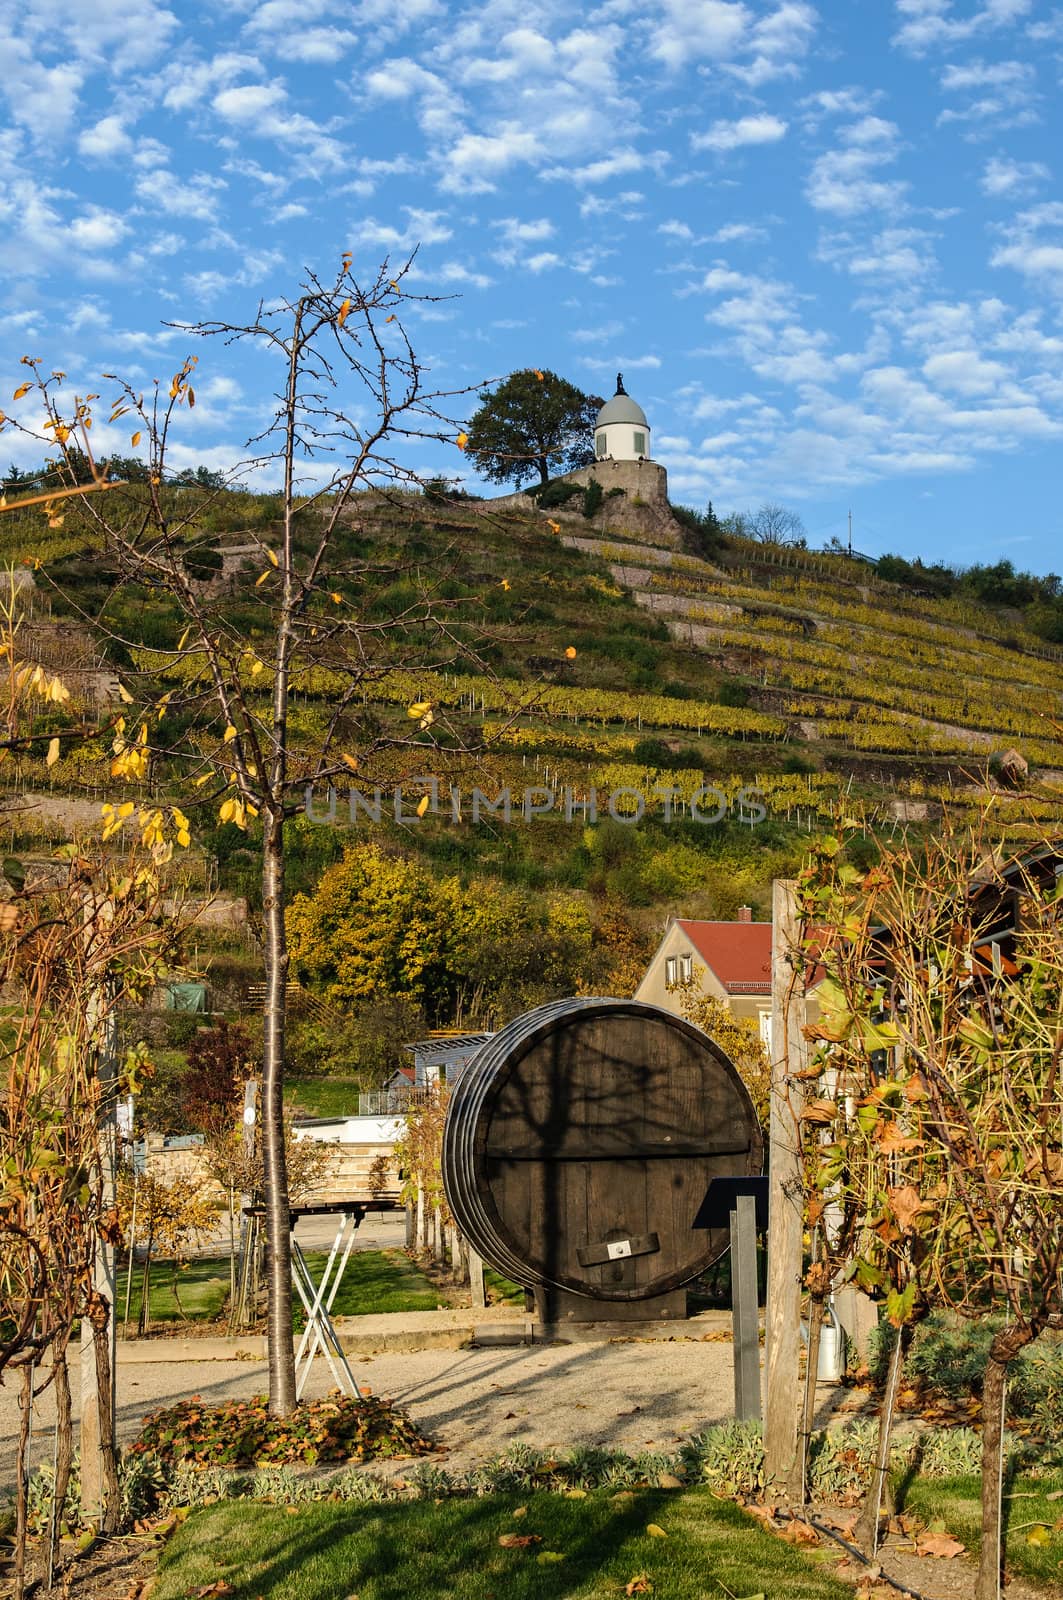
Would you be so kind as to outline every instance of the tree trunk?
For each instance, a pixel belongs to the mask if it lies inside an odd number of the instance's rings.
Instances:
[[[149,1239],[146,1249],[142,1275],[141,1290],[141,1302],[138,1315],[137,1332],[138,1337],[146,1335],[150,1325],[149,1299],[150,1287],[150,1269],[152,1245],[153,1241]]]
[[[980,1558],[975,1600],[999,1600],[1003,1559],[1002,1481],[1004,1472],[1006,1392],[1009,1363],[1038,1335],[1038,1327],[1020,1321],[998,1333],[991,1344],[983,1378],[982,1433],[983,1454],[981,1510],[982,1518]]]
[[[28,1508],[28,1454],[31,1430],[33,1391],[33,1363],[30,1359],[23,1367],[19,1401],[20,1419],[16,1457],[17,1485],[13,1600],[23,1600],[25,1592],[25,1576]]]
[[[826,1298],[821,1294],[812,1294],[810,1301],[809,1322],[805,1382],[800,1431],[789,1490],[791,1498],[801,1505],[806,1504],[807,1496],[810,1439],[814,1420],[820,1344]]]
[[[911,1338],[910,1325],[897,1330],[891,1351],[884,1396],[879,1414],[878,1440],[868,1493],[863,1510],[854,1530],[854,1542],[873,1557],[878,1548],[880,1519],[883,1509],[892,1512],[892,1499],[888,1476],[894,1417],[905,1357]]]
[[[53,1354],[53,1363],[56,1409],[56,1448],[52,1514],[49,1532],[49,1589],[52,1585],[56,1556],[58,1552],[73,1460],[73,1426],[71,1393],[65,1345],[56,1345]]]
[[[540,475],[540,481],[542,485],[546,485],[549,481],[549,472],[547,459],[544,455],[536,459]]]
[[[100,1461],[103,1488],[102,1501],[101,1533],[109,1535],[117,1532],[121,1518],[121,1501],[117,1451],[115,1443],[114,1394],[109,1332],[112,1309],[105,1297],[94,1291],[87,1312],[92,1326],[96,1373]]]
[[[289,1201],[283,1126],[283,1092],[287,979],[289,962],[285,923],[285,866],[282,816],[270,814],[264,821],[263,900],[267,984],[264,1037],[261,1128],[264,1171],[264,1196],[268,1261],[268,1355],[271,1414],[286,1415],[297,1405],[292,1325],[292,1286]]]

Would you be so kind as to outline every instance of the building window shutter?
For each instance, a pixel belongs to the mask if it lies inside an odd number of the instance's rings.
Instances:
[[[646,436],[644,432],[635,431],[634,434],[634,450],[636,455],[646,455]]]
[[[666,958],[666,985],[673,986],[677,983],[678,977],[678,960],[675,956]]]
[[[596,433],[596,457],[599,459],[605,458],[607,451],[607,436],[604,430]]]
[[[687,954],[680,957],[680,975],[681,981],[686,982],[692,981],[692,956]]]

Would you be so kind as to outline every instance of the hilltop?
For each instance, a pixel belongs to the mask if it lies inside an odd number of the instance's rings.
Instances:
[[[590,832],[559,814],[530,823],[428,817],[423,827],[380,824],[379,836],[444,872],[493,877],[537,891],[566,888],[622,902],[648,932],[670,911],[729,916],[744,899],[765,912],[771,875],[796,866],[807,832],[847,818],[863,828],[867,845],[904,822],[933,827],[946,807],[959,820],[992,804],[1002,827],[1016,839],[1057,817],[1063,789],[1061,651],[1032,633],[1019,613],[887,582],[866,561],[727,538],[706,558],[647,541],[611,509],[608,529],[567,506],[538,511],[458,498],[367,495],[357,500],[340,547],[352,575],[345,597],[387,626],[381,674],[358,714],[385,727],[401,723],[410,700],[429,699],[486,748],[473,764],[451,761],[441,775],[462,789],[540,784],[604,798],[610,791],[673,787],[685,804],[706,783],[727,797],[728,815],[715,825],[665,815],[664,801],[654,799],[638,831],[607,821]],[[40,518],[7,516],[0,525],[0,560],[41,563],[23,636],[35,658],[73,677],[79,698],[105,719],[119,686],[175,685],[181,620],[151,589],[116,582],[73,515],[59,533],[43,532]],[[274,499],[188,487],[172,493],[203,496],[200,534],[187,559],[220,618],[252,644],[269,619],[254,578],[277,527]],[[23,761],[15,785],[92,798],[109,790],[109,750],[96,740],[47,771],[39,762]],[[202,817],[197,827],[209,880],[256,898],[253,842]],[[451,612],[456,651],[434,671],[403,620],[424,582]],[[328,674],[297,683],[296,739],[309,751],[330,707]],[[308,889],[340,847],[339,830],[306,830],[299,885]],[[994,778],[1001,754],[1013,748],[1030,764],[1030,780],[1016,791]],[[363,781],[385,785],[409,772],[409,765],[382,757]],[[177,781],[176,770],[152,773],[156,793]],[[755,787],[765,819],[739,793]]]

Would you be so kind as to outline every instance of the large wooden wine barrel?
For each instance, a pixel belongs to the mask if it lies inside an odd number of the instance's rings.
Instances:
[[[636,1316],[639,1303],[672,1297],[671,1310],[648,1315],[675,1314],[675,1293],[711,1265],[728,1246],[727,1230],[695,1230],[691,1225],[713,1177],[759,1174],[763,1155],[762,1135],[752,1102],[731,1061],[702,1030],[658,1007],[629,1000],[593,998],[557,1001],[527,1013],[490,1038],[470,1061],[452,1091],[444,1130],[442,1176],[449,1207],[473,1248],[497,1271],[542,1296],[542,1290],[607,1303],[599,1317]]]

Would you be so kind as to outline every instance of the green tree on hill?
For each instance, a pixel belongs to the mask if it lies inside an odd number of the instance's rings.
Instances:
[[[547,483],[552,473],[569,471],[593,462],[593,430],[601,399],[586,394],[550,370],[524,369],[512,373],[493,391],[484,390],[479,396],[481,404],[469,423],[466,451],[478,472],[492,482],[520,484],[537,470],[542,484]]]

